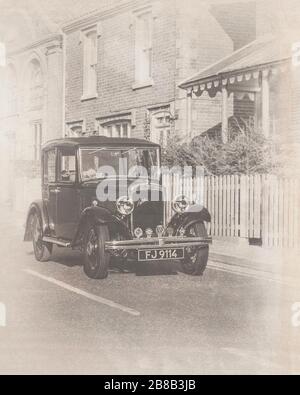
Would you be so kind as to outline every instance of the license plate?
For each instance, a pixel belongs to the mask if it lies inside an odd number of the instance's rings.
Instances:
[[[164,248],[162,249],[154,249],[142,250],[138,251],[138,261],[147,261],[166,260],[174,260],[183,259],[184,257],[184,248]]]

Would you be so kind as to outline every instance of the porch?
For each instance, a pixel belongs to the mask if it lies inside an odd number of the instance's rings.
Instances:
[[[210,99],[216,98],[216,105],[220,105],[221,123],[211,127],[207,132],[217,133],[219,129],[221,139],[224,143],[228,141],[233,120],[242,128],[248,125],[256,131],[261,131],[266,138],[273,137],[281,139],[283,129],[286,133],[290,126],[290,109],[291,67],[291,45],[285,40],[276,38],[271,35],[257,40],[238,50],[198,73],[182,83],[180,87],[187,91],[187,133],[190,138],[194,138],[193,127],[193,100],[208,94]]]

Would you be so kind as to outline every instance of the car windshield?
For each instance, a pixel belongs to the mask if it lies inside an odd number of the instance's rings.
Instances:
[[[110,147],[100,148],[80,148],[80,161],[81,177],[82,181],[95,180],[105,178],[110,176],[114,177],[122,175],[127,175],[135,177],[151,177],[151,168],[158,166],[158,149],[154,148],[138,148],[134,147],[118,148],[108,148]],[[124,163],[127,168],[127,173],[124,174]]]

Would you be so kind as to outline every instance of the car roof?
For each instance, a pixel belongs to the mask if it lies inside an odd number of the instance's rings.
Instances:
[[[151,147],[159,147],[159,145],[144,139],[128,138],[115,138],[103,136],[92,136],[88,137],[68,138],[52,140],[43,145],[43,150],[47,150],[52,148],[61,147],[75,147],[75,148],[83,146],[83,147],[94,146],[119,146],[121,147],[126,146]]]

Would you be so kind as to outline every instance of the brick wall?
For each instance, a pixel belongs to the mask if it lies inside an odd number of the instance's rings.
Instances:
[[[46,53],[47,68],[48,72],[46,76],[45,75],[47,90],[47,110],[44,121],[44,142],[53,139],[62,137],[63,133],[62,129],[63,125],[63,57],[63,51],[59,44],[56,44],[56,47],[50,47]]]
[[[175,35],[176,23],[173,9],[170,5],[174,2],[167,0],[160,4],[159,10],[153,22],[153,74],[154,86],[133,90],[132,86],[135,81],[134,47],[135,37],[132,14],[134,9],[111,16],[101,22],[101,36],[98,40],[98,63],[97,67],[98,85],[98,98],[86,101],[81,101],[83,81],[83,46],[80,42],[80,31],[68,33],[66,40],[66,122],[85,120],[87,132],[92,133],[95,128],[95,119],[107,117],[125,112],[135,112],[136,124],[132,131],[133,136],[143,137],[145,116],[146,110],[153,105],[170,103],[174,99],[175,83]]]

